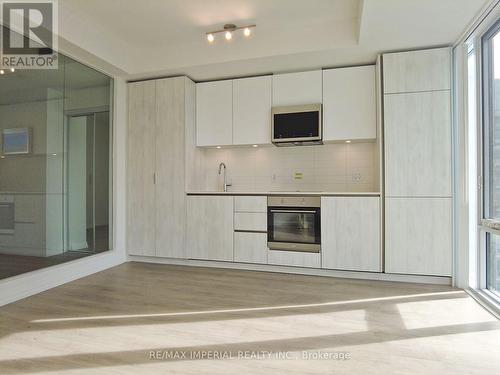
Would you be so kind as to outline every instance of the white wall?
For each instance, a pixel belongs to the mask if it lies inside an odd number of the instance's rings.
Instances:
[[[218,175],[218,164],[223,161],[227,166],[228,181],[233,184],[229,191],[319,191],[342,192],[368,192],[380,190],[376,183],[377,143],[349,143],[327,144],[320,146],[288,147],[281,148],[273,146],[254,148],[250,147],[221,149],[211,148],[201,150],[202,161],[198,167],[197,180],[187,189],[193,191],[197,190],[208,191],[220,190],[223,182],[222,176]]]

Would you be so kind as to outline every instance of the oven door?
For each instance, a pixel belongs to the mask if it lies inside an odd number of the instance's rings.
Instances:
[[[272,206],[268,208],[268,247],[272,250],[307,252],[312,252],[316,253],[320,252],[321,246],[320,207],[274,207]]]

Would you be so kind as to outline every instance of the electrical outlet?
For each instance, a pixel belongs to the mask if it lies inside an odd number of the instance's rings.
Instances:
[[[353,173],[352,176],[352,182],[357,183],[361,182],[363,178],[362,174],[360,173]]]

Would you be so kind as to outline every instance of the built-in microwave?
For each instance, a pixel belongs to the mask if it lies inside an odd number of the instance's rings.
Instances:
[[[322,144],[322,111],[321,104],[312,104],[308,105],[275,107],[272,108],[272,142],[277,146],[290,146],[309,145]]]

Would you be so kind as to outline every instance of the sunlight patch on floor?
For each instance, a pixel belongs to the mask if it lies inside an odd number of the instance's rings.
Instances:
[[[96,327],[61,328],[14,333],[0,340],[0,360],[26,359],[46,356],[84,354],[95,353],[95,347],[106,347],[108,352],[147,350],[154,348],[168,348],[236,344],[265,341],[297,339],[329,335],[343,335],[368,331],[365,309],[316,313],[309,313],[233,319],[221,319],[204,321],[184,322],[175,321],[170,323],[154,322],[143,324]],[[37,356],[31,356],[29,352],[33,342],[37,342]],[[59,349],[57,353],[53,352],[54,343]]]
[[[228,309],[213,310],[163,313],[141,314],[108,315],[73,317],[64,318],[42,319],[32,320],[31,323],[64,322],[71,321],[94,320],[99,320],[110,319],[114,320],[119,319],[144,318],[169,317],[227,313],[235,313],[274,310],[283,310],[304,308],[313,307],[332,306],[354,304],[382,301],[387,301],[403,299],[440,296],[455,295],[463,295],[464,291],[458,290],[456,291],[441,292],[431,293],[415,294],[392,296],[362,299],[326,302],[322,303],[304,304],[260,307],[250,308]]]
[[[449,326],[454,325],[497,321],[494,317],[477,304],[472,304],[466,299],[461,299],[456,299],[433,300],[423,301],[413,301],[397,303],[396,307],[403,322],[407,329],[412,329]]]

